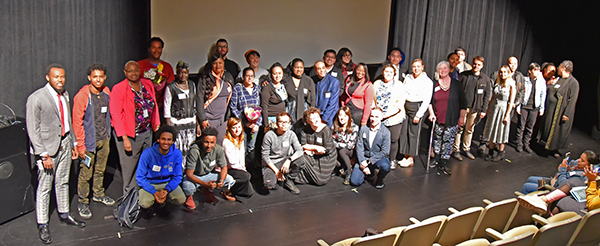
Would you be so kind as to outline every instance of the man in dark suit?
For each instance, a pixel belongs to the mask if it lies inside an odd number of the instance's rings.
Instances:
[[[50,64],[46,70],[46,76],[47,84],[34,92],[28,97],[26,105],[26,115],[27,129],[31,144],[31,149],[36,158],[36,165],[38,169],[38,185],[36,197],[36,213],[40,239],[45,243],[51,243],[52,239],[49,230],[49,204],[52,187],[56,187],[57,208],[59,215],[59,220],[63,223],[79,227],[85,227],[85,223],[77,220],[69,213],[69,176],[71,161],[77,158],[78,154],[74,147],[77,143],[72,128],[68,94],[63,88],[65,81],[65,70],[60,64]]]
[[[350,183],[354,186],[360,186],[364,181],[366,175],[369,178],[374,178],[374,184],[377,189],[380,189],[384,187],[383,178],[389,173],[391,164],[389,159],[390,145],[390,132],[381,122],[383,115],[382,109],[377,107],[371,111],[370,120],[370,124],[368,125],[361,126],[356,145],[356,152],[359,162],[355,164],[351,174]],[[376,174],[375,170],[379,170]]]

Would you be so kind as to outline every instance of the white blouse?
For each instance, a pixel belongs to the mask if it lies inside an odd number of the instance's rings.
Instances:
[[[406,77],[404,81],[406,94],[406,101],[411,102],[422,102],[422,103],[415,116],[422,118],[428,107],[431,101],[433,90],[433,81],[429,78],[425,72],[423,72],[416,78],[411,74]]]
[[[240,147],[241,148],[237,148],[230,140],[225,138],[226,139],[223,139],[222,145],[228,164],[228,168],[232,168],[234,169],[246,171],[245,160],[245,148],[243,142]]]

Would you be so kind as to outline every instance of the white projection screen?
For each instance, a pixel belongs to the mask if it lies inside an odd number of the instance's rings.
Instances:
[[[182,60],[190,63],[190,72],[195,73],[206,61],[209,48],[218,38],[226,38],[230,44],[228,58],[234,60],[243,68],[247,66],[243,54],[250,49],[256,49],[261,55],[261,67],[267,68],[275,62],[279,62],[285,65],[295,57],[303,58],[306,66],[312,66],[316,60],[322,59],[323,53],[326,49],[338,50],[342,47],[347,47],[353,52],[353,62],[378,63],[385,61],[389,26],[391,0],[257,0],[253,1],[237,0],[206,1],[190,0],[168,1],[164,0],[151,0],[151,32],[153,36],[161,37],[165,42],[162,58],[175,66],[178,60]]]

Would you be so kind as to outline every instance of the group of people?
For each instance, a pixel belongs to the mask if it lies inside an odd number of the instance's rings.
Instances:
[[[249,168],[254,162],[261,166],[254,174],[262,175],[264,192],[284,187],[294,194],[301,193],[296,184],[326,185],[334,174],[342,175],[343,184],[357,186],[367,181],[377,188],[384,188],[384,177],[397,166],[410,167],[419,153],[421,126],[425,116],[433,123],[433,140],[428,152],[439,172],[450,175],[448,161],[451,155],[461,160],[461,147],[467,157],[475,159],[470,149],[474,126],[488,115],[483,138],[489,145],[490,150],[485,159],[495,161],[503,158],[513,111],[518,113],[517,150],[531,152],[530,143],[536,117],[546,112],[541,131],[542,143],[555,154],[563,147],[571,127],[578,90],[578,83],[571,75],[573,64],[569,61],[563,61],[557,69],[550,63],[541,66],[532,62],[527,78],[517,71],[518,61],[514,56],[490,78],[481,72],[485,62],[483,57],[475,56],[471,65],[465,62],[466,52],[459,48],[436,65],[434,79],[427,76],[422,59],[414,59],[407,67],[404,54],[399,48],[393,48],[371,81],[366,63],[353,63],[350,49],[326,50],[322,60],[317,61],[307,75],[303,59],[295,58],[285,67],[276,61],[268,70],[260,67],[260,53],[252,49],[244,54],[249,67],[241,69],[237,63],[227,58],[229,48],[226,39],[220,39],[211,47],[206,64],[200,68],[198,81],[190,80],[189,64],[179,60],[174,70],[169,63],[160,59],[164,45],[163,39],[154,36],[148,43],[148,58],[140,61],[128,61],[124,67],[125,79],[109,89],[105,84],[107,67],[100,63],[93,63],[87,70],[89,82],[74,96],[72,113],[68,93],[64,90],[65,68],[58,64],[48,65],[45,86],[31,94],[27,101],[27,127],[38,168],[38,181],[36,212],[40,238],[45,243],[51,243],[48,214],[51,189],[55,185],[60,221],[83,228],[86,224],[69,213],[68,182],[71,160],[81,159],[78,181],[78,212],[82,219],[90,219],[90,178],[93,192],[91,200],[111,206],[116,202],[104,193],[103,180],[111,137],[115,141],[119,157],[124,193],[138,186],[140,206],[145,209],[162,208],[167,201],[195,209],[194,193],[200,189],[209,203],[218,202],[212,191],[218,191],[225,200],[235,201],[237,196],[251,197],[254,192]]]

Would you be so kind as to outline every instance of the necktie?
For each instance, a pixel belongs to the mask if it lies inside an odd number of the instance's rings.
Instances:
[[[60,94],[57,94],[58,98],[59,106],[60,115],[61,125],[61,136],[64,136],[65,134],[65,130],[64,123],[65,125],[64,118],[64,113],[63,106]]]

